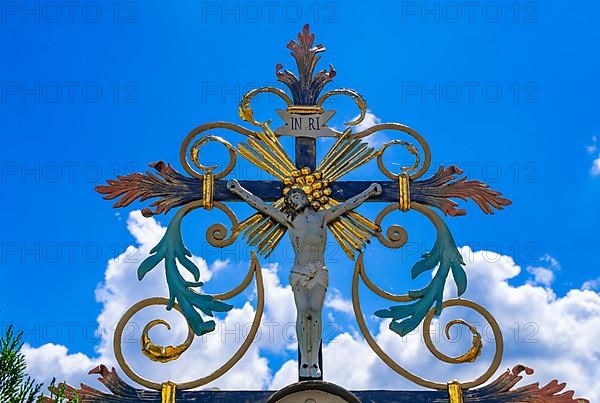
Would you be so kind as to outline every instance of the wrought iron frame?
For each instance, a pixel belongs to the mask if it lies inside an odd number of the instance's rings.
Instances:
[[[353,134],[351,129],[363,121],[367,111],[367,103],[359,93],[350,89],[335,89],[320,95],[321,90],[337,75],[333,67],[315,73],[315,67],[325,47],[315,44],[307,24],[296,40],[287,44],[298,66],[298,76],[276,65],[277,79],[289,88],[291,96],[281,89],[269,87],[254,89],[243,96],[239,106],[239,117],[259,129],[255,131],[230,122],[216,122],[204,124],[194,129],[184,138],[179,154],[180,162],[188,177],[161,161],[150,165],[156,172],[136,173],[119,177],[96,189],[107,199],[117,199],[113,207],[125,207],[137,200],[156,199],[141,212],[148,217],[181,207],[169,224],[166,234],[137,271],[140,280],[161,261],[165,261],[170,298],[154,297],[135,303],[123,316],[115,329],[114,348],[117,361],[125,374],[135,382],[147,388],[161,391],[163,401],[175,401],[175,391],[196,388],[211,382],[225,373],[241,359],[258,331],[264,307],[264,285],[257,255],[252,251],[250,268],[241,283],[229,291],[216,295],[199,294],[199,270],[190,259],[181,235],[181,221],[189,213],[198,209],[220,209],[232,221],[229,228],[222,224],[210,225],[205,236],[210,245],[221,248],[233,244],[241,233],[260,254],[269,255],[285,231],[258,213],[240,222],[233,211],[224,203],[241,200],[227,190],[225,177],[231,173],[237,162],[238,154],[276,177],[280,181],[241,181],[242,185],[280,209],[284,193],[294,187],[301,187],[310,195],[315,209],[328,208],[363,190],[372,182],[379,182],[384,192],[372,202],[390,202],[373,221],[352,211],[330,226],[330,230],[350,259],[356,259],[352,283],[352,304],[359,328],[369,346],[392,370],[414,383],[430,389],[447,391],[450,401],[460,402],[464,393],[485,383],[498,369],[502,359],[503,341],[499,326],[491,314],[475,302],[459,298],[442,301],[445,280],[451,271],[460,295],[465,291],[467,281],[462,259],[449,229],[434,207],[449,217],[467,214],[453,199],[472,200],[485,214],[493,214],[511,203],[482,182],[461,177],[462,171],[455,166],[441,167],[429,178],[423,179],[431,165],[431,151],[423,136],[413,129],[398,123],[381,123]],[[252,284],[254,279],[257,291],[256,313],[249,334],[233,356],[211,374],[182,383],[144,379],[130,367],[122,353],[122,331],[134,314],[149,306],[158,305],[174,308],[186,318],[189,328],[187,339],[178,346],[160,346],[153,343],[148,333],[156,325],[170,326],[162,319],[153,320],[145,326],[140,338],[143,353],[150,359],[160,363],[176,360],[188,349],[195,337],[214,330],[214,322],[204,320],[197,310],[207,314],[226,311],[232,307],[224,302],[239,294]],[[378,345],[367,327],[360,304],[359,287],[361,282],[373,293],[395,305],[376,312],[377,317],[390,318],[390,329],[403,336],[422,323],[423,335],[428,350],[443,363],[460,364],[477,360],[484,348],[479,330],[461,319],[450,320],[444,328],[448,338],[451,326],[464,325],[472,335],[472,344],[468,351],[457,357],[446,356],[435,347],[430,335],[432,318],[446,308],[458,306],[470,309],[481,315],[492,328],[496,346],[493,359],[484,373],[470,381],[431,381],[411,373],[396,362]],[[407,231],[399,225],[391,225],[384,232],[381,228],[384,218],[393,211],[422,213],[437,230],[437,238],[432,250],[412,267],[412,278],[438,268],[428,287],[401,295],[391,294],[378,286],[367,276],[362,253],[370,237],[376,237],[384,247],[401,249],[408,239]],[[296,162],[292,162],[279,142],[278,135],[289,135],[290,128],[271,130],[271,121],[256,121],[251,105],[252,99],[263,93],[275,94],[286,104],[286,110],[277,112],[285,119],[291,116],[322,116],[325,123],[335,112],[326,110],[324,105],[329,98],[342,95],[350,97],[359,109],[358,118],[346,123],[347,129],[342,133],[323,124],[314,138],[305,134],[296,138]],[[341,176],[375,158],[379,169],[390,181],[338,181]],[[218,172],[216,166],[205,166],[200,161],[200,149],[209,142],[221,144],[230,155],[226,167]],[[394,173],[384,165],[383,154],[393,145],[401,145],[415,159],[415,163]],[[315,163],[315,137],[336,137],[335,144],[319,166]],[[383,131],[399,133],[403,137],[389,141],[377,150],[360,140]],[[208,133],[216,129],[226,129],[244,137],[246,142],[234,146],[224,139]],[[555,394],[562,389],[529,388],[530,396],[544,396],[550,401],[560,401]],[[100,366],[95,373],[101,373],[107,384],[119,385],[115,374]],[[500,377],[495,383],[513,386],[520,371]],[[194,275],[196,282],[186,282],[178,271],[178,262]],[[100,396],[101,392],[85,386],[82,390],[90,396]]]

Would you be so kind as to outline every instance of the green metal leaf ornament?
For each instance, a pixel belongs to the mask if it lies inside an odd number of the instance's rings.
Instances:
[[[186,213],[185,209],[181,209],[174,217],[168,226],[166,233],[157,245],[150,251],[151,255],[142,262],[138,269],[138,280],[142,280],[146,274],[156,267],[164,259],[166,278],[170,295],[166,310],[171,310],[176,301],[181,307],[185,318],[195,334],[199,336],[211,332],[216,328],[213,320],[204,321],[197,310],[212,317],[214,312],[225,312],[231,310],[232,306],[216,299],[212,296],[194,291],[193,288],[200,287],[204,284],[200,281],[200,271],[190,258],[193,254],[185,247],[181,234],[181,222]],[[186,281],[180,273],[177,263],[178,262],[193,275],[195,282]]]
[[[374,314],[381,318],[391,318],[390,329],[403,337],[414,330],[423,320],[431,308],[435,305],[436,315],[441,314],[444,288],[448,274],[452,272],[459,296],[465,292],[467,284],[467,278],[463,267],[464,261],[448,228],[442,220],[436,220],[437,236],[436,241],[431,251],[423,255],[421,260],[412,267],[410,278],[414,279],[424,272],[429,272],[437,267],[437,271],[428,285],[422,289],[410,291],[408,295],[416,301],[405,305],[393,306],[388,309],[378,310]]]

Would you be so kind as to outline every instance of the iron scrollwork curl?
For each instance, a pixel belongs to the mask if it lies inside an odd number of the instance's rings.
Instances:
[[[473,380],[461,383],[462,388],[467,389],[474,388],[484,383],[491,378],[498,368],[501,362],[503,353],[503,337],[499,326],[492,314],[480,305],[470,300],[455,298],[443,302],[442,306],[442,310],[452,307],[463,307],[472,310],[483,317],[492,330],[495,347],[494,355],[490,363],[484,372],[480,376]],[[436,348],[432,340],[430,330],[433,317],[436,313],[436,309],[431,309],[424,320],[422,328],[424,341],[427,348],[435,357],[441,361],[452,364],[460,364],[468,362],[475,362],[481,354],[483,346],[480,333],[476,327],[461,319],[455,319],[448,322],[445,326],[445,334],[447,339],[450,339],[449,332],[450,328],[454,325],[462,325],[467,327],[471,333],[472,337],[471,345],[467,352],[457,357],[452,357],[443,353]]]
[[[382,173],[389,178],[393,180],[397,180],[400,174],[395,174],[388,170],[385,166],[383,162],[383,156],[385,151],[389,146],[397,144],[405,147],[407,151],[415,157],[415,161],[413,165],[408,167],[404,166],[400,168],[402,172],[401,173],[411,172],[416,170],[420,164],[420,158],[419,153],[416,147],[412,144],[406,141],[396,139],[391,141],[384,144],[378,152],[377,160],[378,166]]]
[[[205,135],[193,141],[198,133],[203,132],[195,130],[189,134],[181,145],[180,154],[181,162],[184,168],[190,175],[203,180],[203,199],[198,203],[192,203],[183,208],[187,209],[184,215],[195,208],[200,207],[207,209],[217,208],[225,213],[230,220],[232,229],[228,238],[228,229],[221,223],[213,224],[207,229],[206,238],[211,246],[222,248],[231,245],[237,238],[238,232],[236,229],[239,223],[236,216],[231,209],[224,204],[213,200],[214,188],[214,184],[215,180],[221,179],[230,174],[237,162],[237,151],[230,143],[220,137],[212,135]],[[229,159],[225,168],[218,172],[214,172],[217,166],[206,166],[200,162],[200,148],[209,142],[215,142],[223,145],[229,153]],[[190,162],[201,171],[200,173],[191,167]]]
[[[409,183],[413,178],[417,178],[428,168],[430,159],[430,152],[427,143],[417,134],[416,138],[420,143],[424,153],[424,160],[422,164],[419,150],[412,144],[406,141],[397,139],[385,143],[377,152],[377,163],[380,170],[385,176],[393,180],[397,181],[399,190],[398,197],[398,203],[394,203],[389,205],[380,212],[376,218],[375,223],[380,227],[383,220],[389,213],[398,209],[402,211],[407,211],[411,208]],[[387,169],[383,161],[383,156],[387,148],[397,144],[403,146],[411,154],[415,157],[415,162],[410,166],[405,166],[401,167],[401,172],[396,174]],[[384,236],[383,231],[377,233],[378,240],[385,246],[391,248],[400,248],[404,246],[408,239],[408,235],[406,231],[402,226],[394,224],[388,227]],[[407,173],[415,171],[422,165],[418,171],[411,176]],[[363,135],[355,134],[354,136],[360,137]]]
[[[384,246],[395,249],[403,247],[408,240],[408,234],[405,228],[396,224],[394,224],[389,226],[384,236],[383,231],[377,232],[377,238]],[[384,218],[390,213],[398,209],[398,203],[392,203],[383,209],[377,216],[375,220],[375,224],[382,228],[381,224]]]
[[[236,216],[231,209],[230,209],[224,204],[220,202],[213,202],[213,206],[224,212],[230,220],[232,229],[228,238],[228,230],[226,226],[220,223],[213,224],[206,230],[206,238],[209,244],[212,246],[220,248],[226,247],[232,244],[237,238],[239,234],[239,223]]]
[[[323,104],[329,97],[342,95],[350,97],[355,103],[359,109],[359,115],[353,120],[343,123],[347,126],[355,126],[361,123],[365,119],[367,110],[367,104],[365,99],[359,93],[354,90],[345,88],[330,90],[319,98],[316,104],[317,106],[322,107]]]
[[[423,153],[423,157],[421,158],[418,151],[414,145],[409,142],[395,139],[385,144],[379,151],[378,160],[378,164],[382,172],[391,179],[395,179],[400,174],[394,174],[384,167],[381,157],[386,148],[393,144],[400,144],[407,148],[410,153],[416,157],[416,163],[411,167],[405,168],[405,172],[411,171],[417,171],[410,175],[410,180],[415,180],[421,177],[427,172],[430,167],[431,161],[431,153],[429,145],[423,137],[415,130],[407,126],[397,123],[380,123],[353,134],[353,138],[362,138],[381,131],[388,130],[403,132],[417,141]],[[420,165],[419,169],[416,168]]]
[[[375,315],[384,318],[391,318],[390,329],[403,336],[416,328],[422,322],[430,308],[435,305],[436,314],[441,314],[444,285],[451,271],[459,296],[463,294],[467,285],[467,277],[463,268],[464,262],[451,233],[444,221],[432,209],[415,202],[411,202],[411,209],[420,212],[430,220],[436,229],[437,233],[436,240],[431,251],[423,255],[422,259],[411,268],[411,279],[415,278],[423,273],[437,269],[430,283],[422,289],[410,291],[409,294],[414,300],[411,304],[391,307],[388,309],[376,311]]]
[[[113,341],[114,350],[117,362],[126,375],[139,384],[150,389],[160,390],[164,387],[164,383],[155,382],[142,377],[134,371],[125,359],[123,354],[122,343],[123,332],[127,324],[135,314],[147,307],[161,305],[174,308],[185,317],[188,325],[188,335],[183,343],[177,346],[161,346],[153,343],[148,334],[151,328],[159,324],[163,324],[170,330],[169,323],[161,319],[152,320],[144,328],[140,339],[143,354],[154,361],[164,363],[178,359],[192,344],[196,332],[186,312],[180,304],[172,302],[172,298],[153,297],[138,302],[128,309],[117,324]],[[256,254],[252,252],[250,268],[243,280],[234,288],[226,292],[209,296],[211,299],[219,302],[233,298],[245,290],[255,278],[257,291],[257,297],[256,310],[251,328],[244,341],[232,356],[222,365],[210,374],[197,379],[176,384],[176,389],[181,390],[196,388],[207,384],[217,379],[228,371],[243,357],[254,340],[258,331],[264,310],[264,288],[261,269]],[[200,297],[208,296],[191,291]]]
[[[376,286],[366,273],[362,253],[356,263],[352,285],[352,296],[354,310],[359,327],[370,347],[390,368],[411,381],[425,387],[439,389],[448,389],[448,384],[431,381],[415,375],[403,368],[384,352],[371,335],[364,321],[358,293],[359,278],[373,292],[381,298],[401,304],[375,312],[378,317],[392,319],[389,326],[391,330],[404,337],[422,322],[423,337],[427,348],[435,357],[446,363],[457,364],[474,361],[480,356],[483,346],[480,333],[475,327],[461,319],[454,319],[446,324],[445,332],[448,339],[450,328],[456,325],[466,326],[472,334],[472,343],[468,351],[456,358],[444,354],[434,346],[430,333],[431,323],[434,315],[440,315],[443,309],[455,306],[462,306],[473,310],[483,316],[492,329],[496,346],[494,358],[484,373],[474,380],[460,384],[466,389],[481,385],[493,375],[501,361],[503,349],[503,341],[499,326],[491,314],[481,306],[471,301],[461,299],[443,300],[443,291],[448,275],[452,272],[459,296],[465,291],[467,282],[465,273],[462,267],[464,263],[448,228],[439,215],[429,208],[416,202],[411,202],[410,208],[419,212],[427,217],[437,230],[437,238],[431,252],[425,254],[422,259],[413,266],[411,273],[412,279],[425,272],[438,268],[431,282],[421,290],[410,291],[403,295],[392,294]],[[404,227],[393,225],[387,229],[387,238],[380,234],[378,239],[386,246],[396,248],[404,245],[408,236]],[[389,205],[380,212],[375,221],[378,225],[391,212],[401,207],[395,203]]]
[[[262,93],[271,93],[276,95],[284,101],[288,107],[293,105],[293,101],[283,90],[272,87],[263,87],[261,88],[253,89],[244,94],[240,102],[238,111],[240,118],[257,127],[262,127],[266,124],[270,124],[271,120],[264,122],[259,122],[254,119],[254,113],[251,107],[251,102],[254,97]]]
[[[203,179],[206,173],[212,173],[215,179],[221,179],[230,173],[235,166],[237,159],[237,154],[235,148],[227,141],[220,137],[212,135],[205,135],[192,142],[198,134],[206,130],[217,128],[225,128],[234,129],[230,126],[238,126],[221,122],[221,124],[211,124],[201,126],[188,134],[181,145],[180,152],[180,161],[186,172],[192,176],[199,179]],[[229,154],[229,159],[225,168],[219,172],[213,172],[217,167],[216,165],[212,166],[206,166],[201,163],[199,159],[201,147],[210,141],[222,144],[227,150]],[[201,171],[200,173],[190,165],[190,162]]]
[[[401,303],[415,301],[415,296],[410,293],[397,295],[388,292],[380,288],[371,281],[366,272],[362,252],[356,261],[352,284],[352,302],[355,315],[360,331],[370,347],[382,361],[397,373],[414,383],[427,388],[442,390],[448,389],[448,383],[429,380],[414,374],[403,367],[388,355],[379,345],[370,332],[365,322],[360,305],[359,289],[359,280],[363,281],[367,288],[384,299]],[[475,327],[460,319],[454,319],[447,323],[445,327],[446,335],[449,339],[449,330],[453,325],[461,324],[468,327],[473,337],[471,345],[467,352],[457,357],[451,357],[444,354],[437,349],[433,343],[430,332],[433,316],[440,313],[434,308],[429,310],[423,321],[422,331],[426,346],[431,353],[441,361],[453,364],[460,364],[474,361],[480,356],[483,346],[480,333]],[[501,362],[503,350],[503,338],[498,324],[491,314],[478,304],[468,300],[460,299],[452,299],[443,302],[440,311],[450,307],[459,306],[471,309],[483,316],[486,321],[491,327],[494,335],[495,349],[494,357],[484,373],[475,379],[467,382],[461,382],[462,388],[467,389],[474,388],[486,382],[495,373]]]

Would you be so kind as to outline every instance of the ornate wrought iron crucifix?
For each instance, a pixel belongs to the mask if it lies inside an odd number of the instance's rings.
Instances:
[[[258,292],[257,312],[251,332],[234,357],[211,375],[178,385],[178,389],[194,388],[214,380],[234,365],[245,352],[255,335],[264,306],[262,280],[257,257],[253,252],[250,270],[240,285],[225,293],[216,295],[200,294],[196,288],[201,286],[198,269],[191,260],[181,237],[181,221],[191,210],[216,208],[225,212],[231,221],[231,231],[221,224],[212,225],[207,232],[207,239],[212,246],[221,247],[231,245],[241,234],[260,255],[269,255],[288,229],[278,213],[290,215],[291,194],[303,194],[308,212],[340,211],[340,215],[324,223],[349,258],[356,261],[352,291],[354,308],[359,326],[372,348],[393,370],[423,386],[443,389],[447,384],[429,381],[411,374],[393,362],[376,344],[365,325],[358,298],[358,280],[362,280],[371,291],[399,305],[377,311],[376,316],[390,319],[390,329],[401,335],[407,334],[425,320],[426,324],[446,306],[466,306],[482,313],[494,326],[495,322],[483,308],[464,300],[442,301],[445,281],[451,272],[460,296],[465,290],[467,282],[462,260],[450,231],[433,207],[450,216],[467,214],[453,199],[473,200],[487,215],[511,203],[482,182],[461,177],[462,172],[457,166],[439,167],[431,177],[423,179],[430,167],[431,155],[425,139],[413,129],[397,123],[382,123],[353,134],[352,129],[364,119],[367,109],[366,101],[354,90],[338,89],[320,93],[336,74],[334,68],[314,72],[324,46],[315,44],[307,24],[296,40],[288,44],[298,68],[298,76],[276,65],[277,78],[291,91],[291,96],[280,89],[268,87],[251,90],[241,100],[239,110],[242,119],[259,128],[255,131],[232,123],[218,122],[201,125],[187,135],[181,147],[180,162],[188,176],[179,173],[170,165],[160,161],[151,165],[155,172],[137,173],[119,177],[96,189],[107,199],[118,199],[113,207],[126,207],[136,200],[156,199],[141,212],[147,217],[180,208],[169,224],[166,234],[138,270],[140,280],[164,259],[170,298],[152,298],[136,304],[123,316],[115,335],[115,353],[122,368],[135,381],[149,388],[164,389],[165,385],[143,379],[132,371],[123,358],[120,343],[124,324],[139,310],[150,305],[166,305],[168,310],[174,307],[184,315],[191,329],[187,340],[179,346],[162,347],[154,344],[147,334],[154,325],[167,323],[160,320],[149,322],[142,335],[143,353],[155,361],[164,362],[176,359],[188,348],[195,336],[214,331],[215,322],[203,318],[232,308],[225,301],[242,292],[255,278]],[[378,287],[366,276],[361,253],[371,238],[377,238],[385,247],[398,248],[405,244],[408,235],[402,227],[393,224],[384,233],[380,226],[385,216],[395,210],[420,212],[430,220],[438,232],[433,249],[412,267],[411,277],[438,269],[428,286],[404,295],[391,295]],[[277,112],[286,124],[273,131],[269,122],[256,122],[250,101],[260,93],[274,93],[286,103],[286,109]],[[346,130],[339,132],[327,124],[335,112],[324,108],[326,99],[340,95],[350,96],[361,111],[357,119],[345,123]],[[238,185],[225,179],[236,164],[238,154],[278,179],[272,181],[240,180]],[[209,141],[218,142],[228,149],[230,159],[226,167],[219,172],[215,166],[205,166],[200,161],[200,148]],[[385,166],[382,158],[387,147],[401,145],[414,157],[415,163],[394,173]],[[343,181],[337,179],[373,160],[389,180]],[[459,320],[450,323],[468,325],[473,335],[473,347],[460,357],[447,357],[435,350],[429,337],[428,347],[443,361],[455,363],[475,360],[481,351],[481,340],[476,329]],[[373,221],[344,206],[355,204],[359,202],[390,202]],[[381,131],[395,132],[411,140],[398,139],[390,141],[377,150],[360,139]],[[250,201],[259,212],[240,222],[224,202]],[[206,133],[214,129],[228,129],[245,136],[246,140],[235,147],[223,139]],[[333,137],[335,143],[320,162],[316,157],[316,139],[320,137]],[[472,388],[486,381],[498,367],[502,351],[501,346],[487,372],[467,386]],[[279,142],[278,136],[295,136],[295,159],[294,163]],[[179,270],[178,263],[195,276],[196,282],[185,281]],[[321,371],[301,372],[301,379],[321,379]],[[309,269],[301,275],[318,277],[320,268]],[[268,208],[251,198],[249,194],[263,202],[273,203]],[[299,366],[306,358],[299,356]]]

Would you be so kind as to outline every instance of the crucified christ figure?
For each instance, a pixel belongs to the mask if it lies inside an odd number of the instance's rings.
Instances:
[[[279,223],[287,227],[295,254],[295,260],[288,279],[293,291],[297,311],[296,330],[301,360],[300,377],[320,378],[321,374],[318,361],[318,354],[322,339],[322,310],[328,283],[328,271],[324,261],[327,231],[327,225],[345,213],[354,209],[371,197],[381,194],[381,185],[374,183],[361,193],[331,208],[317,211],[312,208],[305,192],[298,188],[291,189],[284,197],[284,207],[282,211],[265,202],[241,186],[237,180],[233,179],[226,184],[229,190],[238,195],[259,212],[269,216]]]

